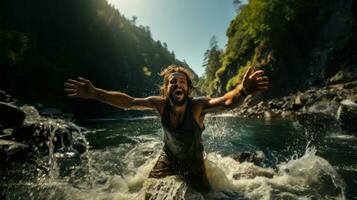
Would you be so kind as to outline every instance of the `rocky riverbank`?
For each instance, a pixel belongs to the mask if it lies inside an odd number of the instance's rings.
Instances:
[[[35,107],[26,105],[19,105],[15,99],[3,91],[0,91],[0,157],[1,167],[6,167],[7,165],[16,161],[33,163],[41,168],[45,169],[49,166],[41,166],[36,162],[37,158],[48,156],[50,160],[56,157],[79,157],[82,153],[86,151],[86,145],[85,138],[80,134],[84,129],[69,121],[62,118],[62,115],[57,115],[56,117],[52,117],[41,115]]]
[[[357,135],[357,74],[355,69],[353,72],[340,72],[328,80],[324,86],[316,87],[312,87],[304,91],[298,92],[284,97],[271,99],[267,101],[257,101],[256,97],[248,96],[242,106],[233,111],[235,114],[241,117],[253,117],[264,118],[268,120],[275,118],[286,118],[298,121],[301,125],[308,126],[314,126],[318,125],[329,126],[339,126],[345,132]]]

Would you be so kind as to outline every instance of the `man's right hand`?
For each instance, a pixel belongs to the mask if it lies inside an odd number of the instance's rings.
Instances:
[[[88,80],[81,77],[78,77],[78,80],[68,79],[66,83],[64,83],[65,88],[64,90],[69,98],[79,98],[90,99],[95,97],[95,93],[96,89],[94,85]]]

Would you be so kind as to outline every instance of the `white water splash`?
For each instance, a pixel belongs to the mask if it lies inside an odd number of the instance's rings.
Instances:
[[[308,149],[302,157],[291,160],[285,163],[280,163],[277,169],[267,168],[262,168],[251,163],[246,162],[240,163],[230,157],[223,157],[219,154],[215,153],[211,153],[207,156],[206,165],[208,178],[212,186],[213,190],[210,194],[203,195],[190,189],[184,181],[177,177],[172,176],[161,179],[149,179],[147,177],[154,164],[160,151],[155,151],[151,154],[147,154],[148,150],[157,149],[162,145],[158,142],[148,142],[140,144],[126,153],[123,159],[125,166],[125,171],[121,176],[117,175],[106,175],[107,179],[104,185],[98,185],[89,190],[73,192],[74,188],[68,188],[72,199],[145,199],[145,197],[149,199],[256,199],[345,199],[344,194],[345,184],[336,171],[326,160],[316,155],[316,150],[312,149]]]
[[[26,116],[25,117],[24,123],[27,124],[36,122],[40,120],[41,118],[41,117],[38,111],[35,107],[27,105],[25,105],[21,107],[21,110],[25,112]]]
[[[116,147],[87,151],[89,173],[85,176],[90,176],[88,183],[75,182],[76,184],[70,184],[66,178],[58,177],[54,180],[47,180],[46,185],[41,185],[41,191],[51,191],[51,199],[93,199],[97,200],[106,199],[121,199],[125,200],[150,198],[149,199],[246,199],[339,199],[345,199],[344,194],[345,184],[336,171],[326,160],[316,155],[316,149],[309,148],[301,158],[294,157],[287,162],[279,164],[276,169],[268,168],[263,168],[247,162],[240,163],[229,156],[223,156],[216,152],[209,153],[206,161],[207,175],[213,189],[211,193],[203,195],[190,189],[184,181],[177,177],[172,176],[161,179],[151,179],[147,178],[159,155],[163,145],[159,138],[146,135],[142,135],[131,138],[138,142],[133,145],[123,144]],[[38,199],[50,197],[44,193],[36,194]],[[75,174],[72,178],[80,179]]]
[[[51,180],[52,180],[57,177],[58,177],[59,173],[59,169],[58,168],[56,159],[54,155],[54,144],[53,144],[55,137],[56,131],[58,130],[59,126],[59,124],[51,121],[48,121],[48,123],[45,123],[44,127],[45,129],[48,133],[48,139],[46,142],[49,152],[48,156],[49,172],[49,176]]]

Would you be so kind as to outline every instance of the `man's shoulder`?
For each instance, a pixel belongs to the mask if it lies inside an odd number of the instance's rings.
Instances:
[[[197,117],[197,119],[203,120],[204,114],[202,113],[203,109],[208,102],[209,102],[210,98],[211,97],[203,96],[199,96],[201,97],[196,97],[192,98],[192,107],[194,115],[198,116]]]
[[[162,115],[165,104],[165,100],[166,101],[164,97],[160,96],[150,96],[146,98],[151,104],[160,114],[161,115]]]
[[[165,98],[164,98],[161,96],[150,96],[145,98],[147,99],[147,100],[154,104],[164,104],[165,102]]]
[[[198,97],[193,97],[192,100],[192,104],[195,105],[203,105],[208,102],[210,98],[206,96],[200,96]]]
[[[166,99],[161,96],[149,96],[145,98],[151,101],[166,101],[164,100]]]

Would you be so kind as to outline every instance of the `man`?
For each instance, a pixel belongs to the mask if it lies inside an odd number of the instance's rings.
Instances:
[[[203,147],[201,137],[204,126],[203,122],[206,113],[232,108],[240,104],[248,94],[265,90],[269,87],[268,77],[264,76],[264,71],[260,70],[253,72],[252,68],[249,68],[244,77],[242,83],[237,85],[233,90],[220,97],[214,98],[204,97],[194,98],[190,97],[193,87],[191,79],[191,72],[185,68],[175,65],[171,65],[165,69],[160,74],[165,79],[161,88],[161,96],[152,96],[144,98],[134,98],[124,93],[109,91],[97,88],[88,80],[80,77],[76,80],[69,79],[65,86],[65,91],[68,97],[73,97],[89,99],[94,99],[124,109],[134,109],[138,110],[149,109],[155,110],[160,114],[162,127],[164,131],[164,148],[149,176],[151,178],[160,178],[172,175],[177,175],[183,178],[193,188],[201,192],[207,192],[210,188],[206,175],[203,156]]]

